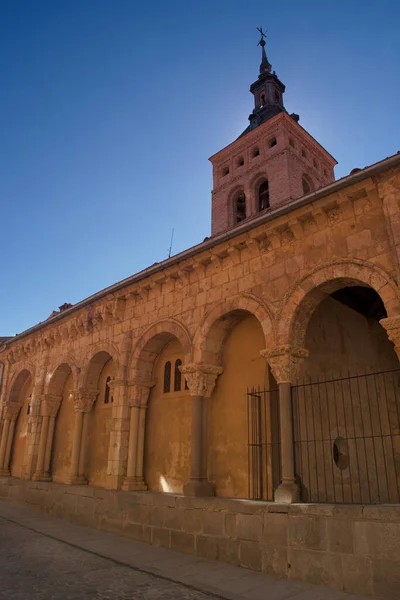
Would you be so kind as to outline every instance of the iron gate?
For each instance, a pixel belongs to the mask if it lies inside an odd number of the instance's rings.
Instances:
[[[306,381],[291,387],[293,419],[295,474],[301,488],[302,502],[332,503],[400,503],[400,369],[382,372],[326,379],[319,381]],[[267,390],[253,389],[247,393],[248,423],[248,466],[249,498],[256,499],[273,500],[274,492],[280,481],[280,463],[278,389]]]

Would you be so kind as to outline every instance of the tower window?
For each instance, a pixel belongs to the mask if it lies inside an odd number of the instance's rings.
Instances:
[[[224,167],[222,171],[222,175],[223,177],[229,174],[229,167]]]
[[[182,360],[178,358],[175,362],[174,375],[174,391],[179,391],[181,390],[181,386],[182,376],[180,371],[179,368],[182,364]]]
[[[255,147],[252,152],[252,157],[255,158],[255,157],[259,156],[260,152],[258,147]]]
[[[170,392],[171,382],[171,362],[169,361],[165,363],[164,370],[164,378],[163,389],[164,393],[166,393]]]
[[[235,223],[239,223],[245,219],[246,217],[246,199],[245,195],[243,191],[241,191],[234,201],[234,215]]]
[[[327,171],[328,170],[324,169],[324,176],[327,177],[328,175]]]
[[[239,167],[244,165],[244,159],[242,156],[238,158],[237,162],[237,166]]]
[[[260,105],[263,106],[265,105],[266,101],[266,97],[265,93],[262,93],[260,97]]]
[[[303,192],[304,195],[309,194],[313,189],[313,185],[311,180],[308,176],[304,175],[302,178],[302,182]]]
[[[303,158],[307,158],[307,154],[304,148],[303,147],[301,151],[301,155]]]
[[[104,400],[104,404],[108,404],[110,401],[110,384],[111,378],[109,375],[106,380],[105,385]]]
[[[270,148],[277,145],[277,141],[276,137],[272,137],[274,138],[270,139],[268,143],[269,147]]]
[[[319,165],[316,159],[313,159],[313,166],[317,169],[319,169]]]
[[[289,142],[290,146],[295,147],[295,143],[293,139],[294,138],[289,138]]]
[[[270,207],[269,194],[269,187],[268,180],[264,180],[259,187],[258,196],[258,210],[261,211],[266,209]]]

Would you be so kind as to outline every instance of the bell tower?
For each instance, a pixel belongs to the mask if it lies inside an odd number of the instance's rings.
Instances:
[[[271,67],[266,54],[265,35],[261,28],[257,28],[262,36],[258,44],[261,48],[261,60],[258,79],[249,87],[254,99],[254,108],[249,117],[249,125],[236,140],[210,158],[213,168],[212,212],[212,236],[234,227],[261,212],[271,211],[277,207],[309,194],[334,181],[334,168],[336,161],[308,132],[299,125],[299,116],[295,114],[289,115],[284,107],[283,98],[285,87]]]

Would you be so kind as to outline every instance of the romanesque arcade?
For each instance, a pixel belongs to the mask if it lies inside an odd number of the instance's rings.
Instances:
[[[399,384],[400,312],[398,287],[382,268],[357,260],[342,260],[314,269],[292,283],[277,309],[265,296],[243,293],[213,303],[197,323],[186,323],[180,318],[165,318],[141,328],[140,335],[128,330],[115,341],[108,335],[81,339],[80,344],[62,342],[65,353],[56,352],[51,345],[38,349],[38,358],[7,363],[2,394],[3,410],[0,451],[0,469],[3,476],[116,489],[260,499],[282,501],[399,502],[400,443],[398,393]],[[254,429],[254,416],[263,420],[262,430]],[[255,464],[253,446],[261,450]],[[249,399],[258,398],[249,414]]]

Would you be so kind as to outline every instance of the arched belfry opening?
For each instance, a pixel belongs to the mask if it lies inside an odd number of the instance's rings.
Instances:
[[[241,190],[235,194],[233,202],[233,210],[234,224],[237,224],[241,222],[245,219],[247,215],[246,206],[246,197],[244,192],[245,191]]]
[[[270,199],[269,184],[268,179],[263,180],[258,187],[258,211],[262,211],[268,209],[270,206]]]

